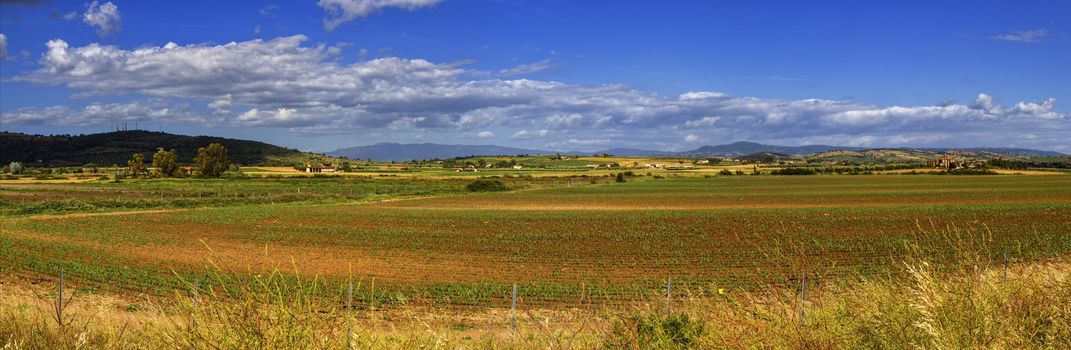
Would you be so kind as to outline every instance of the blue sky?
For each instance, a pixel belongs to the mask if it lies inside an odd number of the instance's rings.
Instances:
[[[109,2],[0,0],[0,130],[35,133],[88,133],[106,131],[117,123],[170,132],[250,138],[316,152],[385,141],[406,143],[493,144],[556,150],[594,150],[616,147],[674,150],[744,140],[794,145],[816,143],[859,146],[1030,147],[1071,153],[1071,102],[1071,1],[874,2],[722,1],[605,1],[341,0],[269,2],[236,1],[178,2],[113,0]]]

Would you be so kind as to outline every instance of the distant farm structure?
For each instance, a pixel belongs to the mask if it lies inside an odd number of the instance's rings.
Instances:
[[[933,168],[954,169],[975,168],[978,164],[978,162],[970,159],[944,156],[946,157],[942,157],[928,160],[927,165]]]
[[[337,168],[335,166],[328,164],[307,164],[305,170],[306,173],[332,173],[337,171]]]

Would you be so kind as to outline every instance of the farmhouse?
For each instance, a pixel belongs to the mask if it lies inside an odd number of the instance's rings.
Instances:
[[[336,168],[333,165],[327,164],[318,165],[314,164],[307,164],[305,171],[307,173],[331,173],[336,172]]]

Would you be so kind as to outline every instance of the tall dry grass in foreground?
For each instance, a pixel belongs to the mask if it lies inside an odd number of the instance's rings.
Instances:
[[[1005,266],[974,244],[955,245],[956,264],[933,265],[920,253],[904,257],[901,273],[849,280],[829,281],[811,286],[804,301],[795,288],[771,288],[759,291],[687,292],[668,317],[661,302],[639,303],[627,308],[540,310],[521,310],[516,334],[511,331],[509,310],[456,311],[402,305],[389,310],[347,307],[344,288],[340,298],[322,299],[323,288],[337,288],[325,282],[281,273],[247,279],[242,283],[210,283],[206,285],[238,285],[229,289],[195,287],[193,282],[164,305],[151,301],[135,304],[101,301],[102,296],[76,295],[67,300],[60,324],[55,308],[55,295],[31,294],[28,289],[8,285],[0,299],[0,346],[4,349],[253,349],[257,348],[322,349],[584,348],[628,349],[731,348],[918,348],[1071,349],[1071,266],[1067,257]],[[485,326],[472,328],[457,320],[480,320]],[[210,278],[234,280],[236,275],[216,273]]]

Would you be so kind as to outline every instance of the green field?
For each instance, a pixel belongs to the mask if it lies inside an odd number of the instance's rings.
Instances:
[[[956,260],[954,245],[969,241],[996,256],[1007,254],[1011,261],[1032,261],[1071,253],[1071,176],[915,176],[877,175],[873,176],[762,176],[653,178],[640,176],[625,183],[512,182],[513,193],[464,194],[462,182],[447,180],[336,179],[332,178],[229,180],[139,180],[120,183],[8,188],[8,194],[66,195],[93,206],[88,216],[68,207],[48,205],[68,199],[10,204],[0,236],[0,267],[4,272],[30,276],[55,274],[61,266],[84,288],[103,291],[167,293],[178,286],[175,273],[190,279],[217,268],[240,275],[264,274],[279,269],[339,281],[346,279],[376,280],[377,290],[361,290],[357,300],[384,305],[418,299],[437,305],[502,306],[512,282],[521,284],[519,293],[528,305],[570,304],[585,296],[592,304],[611,304],[651,297],[670,277],[683,288],[698,291],[725,288],[748,289],[794,284],[804,272],[817,281],[851,279],[895,272],[904,254],[923,254],[939,262]],[[111,208],[98,204],[117,191],[138,197],[118,201],[142,204],[113,208],[154,210],[117,215],[99,215]]]

